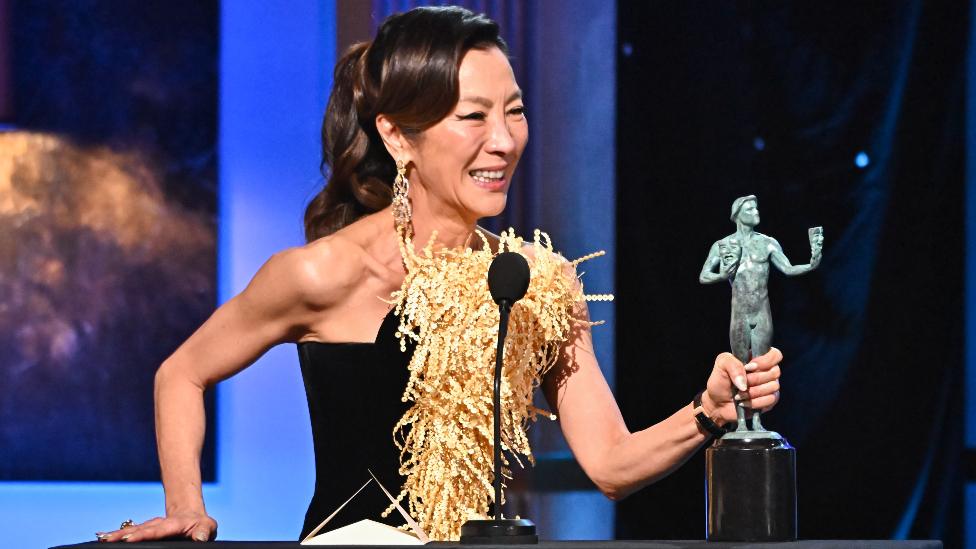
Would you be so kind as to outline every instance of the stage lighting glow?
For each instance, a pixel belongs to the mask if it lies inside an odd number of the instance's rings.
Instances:
[[[870,162],[869,156],[863,151],[858,152],[855,158],[855,165],[859,168],[864,168],[868,166]]]
[[[766,145],[764,139],[760,136],[756,136],[753,141],[754,148],[758,151],[763,151]]]

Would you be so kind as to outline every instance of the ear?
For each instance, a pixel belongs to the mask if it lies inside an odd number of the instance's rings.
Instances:
[[[410,163],[412,150],[408,141],[398,126],[384,114],[380,114],[376,116],[375,122],[377,130],[388,152],[394,160],[401,160],[405,163]]]

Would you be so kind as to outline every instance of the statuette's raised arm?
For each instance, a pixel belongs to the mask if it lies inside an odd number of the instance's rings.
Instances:
[[[801,275],[816,269],[819,265],[821,256],[820,249],[814,247],[813,235],[811,233],[811,247],[815,251],[810,263],[802,265],[792,265],[779,244],[775,239],[770,238],[769,251],[770,249],[770,258],[773,265],[784,274],[788,276],[796,276]],[[822,246],[822,234],[819,241]]]

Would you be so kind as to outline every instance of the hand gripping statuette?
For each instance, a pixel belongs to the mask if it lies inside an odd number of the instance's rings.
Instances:
[[[748,422],[745,403],[737,403],[737,422],[734,430],[721,437],[706,453],[707,483],[707,538],[716,541],[768,541],[796,539],[795,451],[781,435],[763,428],[760,410],[752,410],[751,427]],[[756,195],[748,195],[736,199],[732,205],[730,218],[736,225],[736,232],[713,243],[699,277],[702,285],[728,280],[732,289],[730,331],[730,343],[733,355],[744,364],[770,351],[773,330],[768,293],[770,264],[787,276],[797,276],[817,269],[822,258],[823,227],[809,228],[808,234],[811,250],[811,262],[804,265],[792,265],[775,239],[754,231],[760,220]]]

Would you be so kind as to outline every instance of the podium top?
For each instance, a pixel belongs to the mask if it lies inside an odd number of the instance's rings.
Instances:
[[[768,543],[720,542],[665,540],[616,540],[612,541],[543,541],[536,545],[463,545],[453,542],[431,542],[426,545],[435,549],[734,549],[925,549],[943,549],[942,541],[935,540],[802,540],[794,542]],[[220,549],[304,549],[297,541],[284,542],[266,541],[216,541],[205,544],[189,541],[159,541],[123,544],[125,548],[140,549],[201,549],[208,546],[216,546]],[[79,549],[84,548],[105,549],[106,545],[93,541],[79,544],[57,546],[49,549]],[[376,546],[358,545],[349,547],[360,549],[416,549],[418,546]]]

